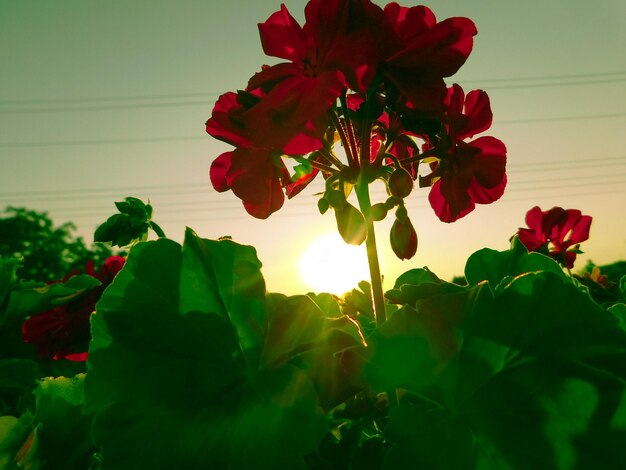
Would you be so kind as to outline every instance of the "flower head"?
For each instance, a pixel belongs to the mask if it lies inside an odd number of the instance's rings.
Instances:
[[[475,204],[489,204],[500,198],[504,192],[507,180],[505,171],[506,161],[506,146],[499,140],[490,136],[483,136],[468,142],[466,140],[487,129],[491,125],[492,115],[487,94],[480,90],[475,90],[465,95],[462,88],[456,84],[448,90],[446,101],[446,116],[444,120],[446,135],[442,142],[431,143],[427,146],[435,149],[440,157],[439,161],[432,164],[433,171],[425,180],[430,182],[434,181],[429,197],[430,203],[438,217],[445,222],[453,222],[469,213],[475,208]]]
[[[592,217],[587,215],[582,215],[581,211],[576,209],[564,209],[560,207],[554,207],[547,211],[543,211],[536,205],[526,215],[526,223],[529,228],[520,228],[517,233],[519,239],[529,251],[536,251],[546,254],[568,268],[572,268],[578,252],[578,245],[589,238],[589,233]]]
[[[36,344],[39,357],[80,361],[85,361],[87,357],[87,348],[90,337],[90,318],[95,309],[96,304],[106,287],[111,284],[115,276],[123,267],[126,258],[118,256],[112,256],[107,258],[99,271],[95,272],[92,260],[88,262],[85,269],[87,274],[99,280],[101,284],[68,303],[58,306],[51,310],[32,316],[26,320],[22,327],[22,338],[24,342]],[[60,283],[79,273],[71,273]]]

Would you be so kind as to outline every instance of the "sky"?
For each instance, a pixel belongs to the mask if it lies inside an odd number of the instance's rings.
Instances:
[[[203,127],[219,94],[244,88],[251,74],[278,60],[264,56],[256,27],[281,6],[273,0],[110,0],[106,2],[91,0],[0,0],[0,209],[8,205],[48,212],[55,223],[74,222],[79,235],[90,241],[97,226],[116,211],[113,203],[129,195],[151,201],[155,219],[170,237],[181,242],[186,225],[207,239],[230,235],[235,241],[256,246],[269,291],[303,294],[308,288],[298,274],[297,261],[317,237],[335,230],[334,216],[318,214],[315,194],[322,186],[318,181],[265,221],[250,217],[232,192],[215,193],[208,180],[210,161],[231,147],[208,136]],[[482,206],[454,224],[441,223],[427,204],[428,189],[414,190],[407,207],[419,239],[418,253],[411,261],[396,261],[388,246],[388,233],[392,220],[380,223],[377,231],[385,288],[391,288],[396,277],[408,269],[426,266],[445,280],[461,274],[468,255],[483,247],[504,250],[532,206],[575,208],[593,217],[590,239],[583,243],[575,268],[582,268],[588,259],[600,265],[626,259],[626,53],[626,2],[622,0],[583,1],[579,0],[434,0],[427,4],[440,20],[453,16],[469,16],[479,28],[472,54],[460,71],[446,82],[485,90],[490,96],[495,121],[488,133],[506,143],[508,183],[504,196],[494,204]],[[285,5],[299,21],[303,19],[304,0],[286,0]]]

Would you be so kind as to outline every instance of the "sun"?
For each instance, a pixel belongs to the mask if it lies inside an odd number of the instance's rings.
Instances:
[[[298,268],[303,281],[315,292],[326,292],[339,295],[349,291],[357,286],[358,282],[369,279],[369,273],[365,245],[355,246],[346,244],[337,233],[329,233],[316,238],[301,255],[298,261]]]

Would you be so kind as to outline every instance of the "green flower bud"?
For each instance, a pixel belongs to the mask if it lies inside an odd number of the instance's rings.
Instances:
[[[411,192],[413,188],[413,180],[410,174],[403,168],[396,168],[390,176],[388,181],[388,185],[389,193],[394,196],[401,198],[407,197]]]
[[[386,203],[377,203],[372,206],[370,210],[370,216],[373,221],[380,221],[384,220],[387,215],[389,209],[388,208]]]

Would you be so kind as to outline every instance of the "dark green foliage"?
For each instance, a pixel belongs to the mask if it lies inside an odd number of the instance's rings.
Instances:
[[[147,239],[149,229],[153,228],[159,237],[165,236],[159,226],[151,220],[153,210],[151,204],[146,204],[138,198],[128,197],[123,201],[114,202],[120,213],[111,216],[95,230],[94,239],[97,242],[101,242],[110,243],[115,246],[124,247]]]
[[[111,255],[111,250],[105,246],[99,245],[87,246],[81,237],[75,238],[73,234],[75,227],[69,222],[56,227],[46,213],[21,208],[7,207],[0,217],[0,257],[9,258],[22,258],[21,265],[18,271],[18,276],[23,279],[46,282],[62,279],[72,271],[83,272],[87,261],[92,260],[96,266],[100,266],[107,257]]]
[[[509,251],[480,250],[469,258],[465,271],[469,285],[445,282],[426,268],[406,271],[387,294],[387,322],[375,326],[369,284],[363,283],[342,300],[326,293],[295,296],[267,293],[255,249],[229,240],[205,240],[188,229],[183,246],[167,239],[135,244],[125,266],[102,296],[93,319],[87,376],[37,380],[46,365],[26,356],[0,357],[1,410],[9,415],[0,418],[0,467],[44,469],[219,468],[308,468],[317,470],[422,468],[436,470],[557,470],[614,469],[626,467],[626,305],[601,305],[590,296],[588,288],[563,272],[552,259],[527,251],[515,241]],[[33,310],[64,302],[90,287],[82,276],[55,286],[17,282],[15,261],[0,262],[0,320],[5,328]]]

